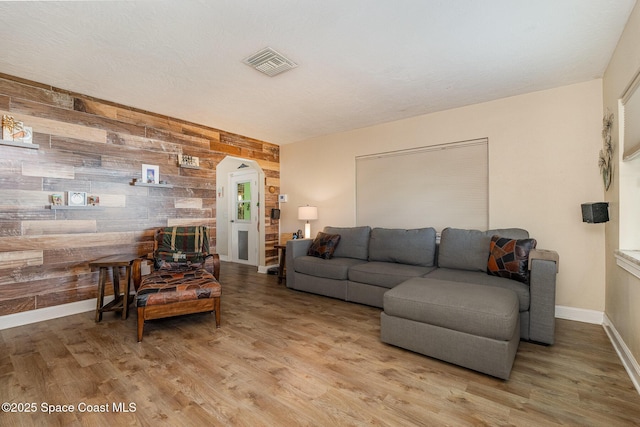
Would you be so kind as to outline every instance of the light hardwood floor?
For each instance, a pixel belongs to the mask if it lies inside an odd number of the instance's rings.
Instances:
[[[601,326],[557,320],[556,345],[548,347],[521,342],[510,380],[506,382],[381,343],[379,339],[379,309],[289,290],[275,277],[255,273],[255,268],[234,264],[222,263],[222,327],[216,330],[214,317],[209,313],[147,322],[143,343],[136,342],[136,310],[125,322],[114,313],[105,314],[101,323],[96,324],[91,312],[0,331],[0,401],[16,403],[36,403],[36,413],[0,413],[0,426],[63,425],[108,426],[131,425],[335,426],[350,425],[400,426],[417,425],[586,425],[615,426],[640,424],[640,399]],[[42,405],[74,405],[74,412],[44,414]],[[81,412],[84,404],[101,405],[104,413]],[[135,412],[115,412],[118,406],[133,410],[129,403],[135,404]]]

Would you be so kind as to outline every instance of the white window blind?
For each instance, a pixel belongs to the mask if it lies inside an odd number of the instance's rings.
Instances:
[[[434,227],[439,233],[444,227],[469,228],[485,230],[488,226],[488,138],[480,139],[356,157],[356,225],[369,225],[373,227],[406,228]]]

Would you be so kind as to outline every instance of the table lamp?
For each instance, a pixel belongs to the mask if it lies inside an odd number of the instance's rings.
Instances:
[[[317,207],[313,206],[308,206],[304,206],[298,207],[298,220],[306,220],[305,227],[304,238],[310,238],[311,232],[309,220],[318,220],[318,212]]]

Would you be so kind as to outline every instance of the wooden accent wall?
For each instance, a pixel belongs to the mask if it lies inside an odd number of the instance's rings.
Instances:
[[[0,316],[88,299],[96,297],[98,274],[87,266],[91,260],[111,254],[143,255],[151,251],[153,230],[161,226],[205,224],[211,227],[211,246],[215,247],[216,211],[216,165],[227,155],[255,160],[265,171],[266,213],[277,206],[277,194],[266,191],[269,186],[279,187],[279,146],[269,143],[97,99],[14,77],[0,74],[0,115],[9,114],[33,127],[36,150],[0,145]],[[80,191],[100,197],[99,208],[76,210],[54,210],[50,208],[50,194]],[[142,163],[160,166],[160,179],[174,186],[170,188],[131,186],[133,178],[140,179]],[[277,254],[273,247],[278,241],[278,226],[266,220],[266,265],[277,264]],[[200,157],[200,169],[179,168],[177,157],[180,153]]]

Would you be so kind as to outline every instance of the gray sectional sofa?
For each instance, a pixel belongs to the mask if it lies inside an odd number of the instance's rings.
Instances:
[[[492,235],[510,239],[529,239],[527,230],[515,228],[483,231],[448,228],[443,230],[438,243],[435,229],[429,228],[406,230],[362,227],[325,227],[322,233],[341,236],[331,258],[327,259],[307,255],[312,239],[288,241],[286,253],[286,284],[289,288],[382,308],[382,337],[383,341],[479,370],[503,378],[508,377],[518,340],[522,339],[547,344],[554,342],[556,276],[558,260],[556,252],[532,249],[528,256],[528,278],[524,282],[488,274],[487,267]],[[499,369],[484,370],[459,361],[454,357],[443,356],[396,342],[388,337],[404,334],[407,329],[414,330],[415,322],[432,330],[435,323],[439,340],[453,341],[453,329],[478,339],[477,345],[483,345],[487,339],[495,341],[497,325],[509,324],[512,330],[502,333],[498,341],[489,343],[486,358],[495,360],[497,351],[512,362],[503,362]],[[402,338],[409,341],[418,341],[432,332],[417,331],[414,335]],[[477,323],[483,318],[485,325],[469,333],[464,324]],[[454,319],[442,320],[446,311],[465,314]],[[512,300],[517,304],[517,313],[510,315]],[[440,309],[442,314],[423,316],[424,312],[435,313]],[[462,342],[469,342],[467,335],[462,335]],[[487,313],[476,317],[483,309]]]

